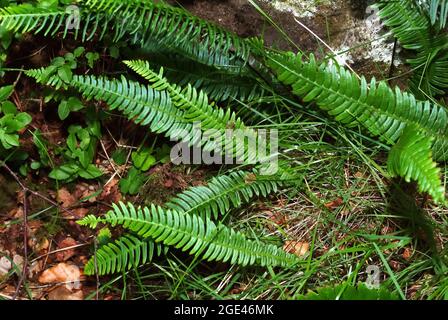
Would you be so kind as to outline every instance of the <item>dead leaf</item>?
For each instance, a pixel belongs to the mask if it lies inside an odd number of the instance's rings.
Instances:
[[[65,188],[61,188],[57,193],[57,197],[58,201],[62,204],[62,207],[67,208],[68,208],[74,205],[77,201],[75,197]]]
[[[339,197],[339,198],[336,199],[336,200],[329,202],[325,204],[325,207],[329,209],[335,209],[342,205],[343,203],[343,199]]]
[[[4,256],[3,256],[1,257],[0,258],[0,279],[7,274],[11,270],[12,266],[11,260]]]
[[[48,269],[43,272],[38,279],[39,283],[45,284],[56,283],[66,283],[66,287],[69,289],[80,289],[81,287],[80,279],[82,274],[80,269],[75,265],[64,263],[60,263]]]
[[[267,211],[265,212],[267,219],[271,220],[270,221],[267,225],[268,229],[272,231],[275,231],[277,228],[277,226],[286,226],[287,224],[287,217],[283,214],[280,212],[275,212]]]
[[[48,300],[83,300],[84,298],[83,292],[80,290],[72,291],[68,289],[64,286],[58,286],[53,290],[48,293]]]
[[[309,243],[305,242],[290,241],[286,241],[283,248],[286,252],[294,254],[299,257],[305,256],[309,251]]]
[[[354,177],[359,179],[364,177],[363,173],[360,172],[356,172],[354,175]]]
[[[112,202],[118,202],[123,199],[119,189],[119,179],[113,178],[108,184],[103,187],[103,191],[100,196],[100,197],[103,201],[107,199]]]
[[[409,261],[412,256],[412,250],[410,248],[406,247],[403,252],[402,256],[405,260]]]
[[[172,179],[169,179],[164,182],[164,187],[166,188],[170,188],[172,187],[174,183]]]
[[[56,259],[61,262],[66,261],[75,255],[75,249],[71,248],[73,249],[69,249],[62,251],[56,253]],[[78,244],[73,238],[69,237],[67,237],[58,244],[58,249],[62,249],[72,247],[77,245]]]

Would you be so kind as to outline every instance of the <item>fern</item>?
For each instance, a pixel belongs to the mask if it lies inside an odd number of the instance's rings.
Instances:
[[[402,46],[407,49],[414,50],[420,50],[428,48],[430,46],[431,40],[430,24],[421,7],[413,0],[403,0],[401,1],[379,1],[376,5],[380,10],[379,15],[387,26],[391,28],[395,36],[399,39]]]
[[[166,205],[168,208],[188,214],[195,214],[200,215],[204,218],[209,218],[213,216],[217,220],[218,214],[228,212],[232,207],[237,208],[243,204],[249,202],[253,196],[261,196],[265,197],[269,194],[278,190],[278,188],[284,184],[280,177],[266,176],[259,176],[256,171],[254,173],[242,171],[233,172],[228,175],[223,175],[211,179],[206,186],[202,186],[192,187],[179,194],[170,200]]]
[[[255,73],[248,68],[236,70],[234,66],[222,67],[217,68],[212,66],[205,65],[192,60],[185,56],[178,54],[173,54],[169,49],[165,50],[158,48],[154,49],[154,52],[148,51],[145,47],[131,56],[141,58],[148,61],[153,69],[157,69],[163,66],[167,79],[172,83],[177,83],[179,86],[184,87],[190,84],[198,90],[202,90],[214,101],[238,100],[243,101],[251,101],[256,100],[264,96],[266,91]]]
[[[122,236],[113,242],[103,245],[96,251],[95,256],[91,258],[85,266],[84,271],[85,275],[94,275],[97,271],[98,275],[102,275],[114,273],[118,273],[122,271],[126,271],[130,269],[146,263],[152,260],[154,254],[159,255],[162,253],[162,246],[148,239],[142,240],[132,235],[129,234]]]
[[[172,210],[168,210],[155,206],[140,208],[136,208],[131,204],[118,203],[120,205],[113,205],[113,210],[109,211],[104,217],[100,218],[89,216],[78,222],[81,225],[96,228],[98,223],[108,223],[114,226],[120,225],[144,238],[149,238],[159,243],[186,251],[191,255],[197,256],[201,255],[203,260],[229,262],[233,264],[248,265],[258,264],[262,266],[279,266],[290,267],[298,262],[298,257],[287,253],[273,245],[264,244],[246,239],[244,235],[222,225],[215,225],[210,219],[203,219],[195,215],[189,215]]]
[[[126,1],[114,0],[88,0],[84,3],[88,9],[100,12],[105,12],[112,15],[118,13],[125,16],[124,21],[131,31],[130,35],[134,37],[134,43],[144,43],[149,39],[156,40],[185,52],[188,56],[205,57],[201,62],[211,65],[226,66],[241,58],[243,62],[247,61],[250,53],[250,46],[241,38],[213,24],[192,15],[184,10],[165,5],[144,0],[130,0]],[[203,56],[203,52],[209,52]]]
[[[444,108],[429,102],[418,101],[410,94],[402,92],[397,88],[393,91],[385,82],[376,83],[373,78],[369,88],[365,79],[358,80],[354,75],[343,69],[328,66],[323,64],[319,66],[312,55],[309,62],[303,61],[300,55],[296,56],[291,55],[270,55],[270,63],[281,81],[287,85],[291,85],[295,94],[303,98],[304,102],[315,101],[320,108],[325,110],[337,120],[349,127],[361,124],[374,136],[378,136],[387,143],[392,144],[398,142],[392,149],[389,162],[389,168],[393,176],[399,175],[404,177],[408,181],[412,179],[418,182],[420,191],[429,193],[436,202],[445,203],[444,189],[441,185],[438,169],[432,159],[432,152],[437,160],[445,160],[447,156],[447,114]]]
[[[440,171],[436,163],[432,161],[431,143],[433,138],[428,137],[422,134],[414,127],[410,127],[405,129],[398,142],[390,151],[388,162],[388,171],[394,176],[399,176],[404,177],[407,182],[413,180],[418,182],[419,192],[427,192],[433,197],[436,202],[445,203],[445,199],[444,188],[441,184],[440,175]]]
[[[446,0],[429,0],[430,2],[430,16],[432,25],[436,25],[436,23],[440,29],[445,28],[446,25],[448,20],[448,1]]]
[[[75,28],[66,22],[73,18],[73,12],[68,11],[64,8],[43,8],[29,4],[16,5],[0,9],[0,25],[9,30],[21,33],[29,32],[42,33],[46,36],[54,36],[60,32],[65,39],[70,33],[82,41],[89,41],[95,38],[99,40],[110,37],[114,43],[123,40],[140,47],[149,42],[155,42],[176,52],[181,53],[199,62],[214,66],[235,66],[236,70],[243,68],[250,54],[250,47],[245,41],[233,34],[213,24],[192,15],[184,10],[164,4],[141,0],[116,1],[104,0],[88,0],[79,2],[80,7],[79,16],[79,28]]]
[[[406,0],[401,1],[380,1],[377,5],[380,9],[380,16],[384,22],[393,32],[404,48],[416,51],[416,57],[407,60],[415,72],[410,82],[410,88],[415,95],[420,98],[425,98],[444,94],[448,89],[448,49],[445,44],[448,43],[448,36],[444,32],[437,33],[431,27],[431,22],[428,15],[433,15],[433,9],[429,10],[429,5],[426,1]],[[431,7],[435,6],[438,1],[428,0],[431,1]]]
[[[200,122],[202,128],[206,130],[216,130],[210,133],[216,138],[208,145],[204,146],[210,150],[218,149],[230,152],[232,156],[247,163],[263,162],[265,160],[258,157],[257,150],[246,148],[244,140],[246,136],[250,141],[261,142],[255,130],[246,127],[242,121],[229,109],[225,113],[222,109],[216,108],[213,104],[209,104],[207,95],[202,91],[198,91],[189,84],[183,89],[176,85],[170,84],[163,75],[163,67],[158,74],[152,70],[147,61],[125,61],[124,63],[133,70],[144,78],[149,81],[153,88],[157,90],[166,90],[170,96],[173,103],[178,109],[185,110],[185,118],[191,119],[195,122]],[[226,129],[230,129],[244,133],[245,137],[235,136],[235,139],[230,139],[225,142],[225,133]]]
[[[183,89],[174,84],[170,84],[164,76],[162,67],[159,73],[154,72],[150,67],[148,62],[139,60],[140,61],[124,61],[125,64],[148,81],[155,90],[168,92],[173,104],[178,108],[185,111],[185,117],[193,119],[193,121],[201,122],[201,126],[205,129],[225,130],[229,123],[233,123],[236,130],[246,128],[241,120],[229,109],[225,112],[221,109],[215,108],[213,105],[209,104],[208,97],[203,91],[197,91],[189,84]]]
[[[394,91],[384,82],[377,83],[373,77],[369,87],[364,77],[359,80],[355,75],[344,69],[324,64],[318,65],[313,55],[309,61],[304,61],[301,55],[285,54],[270,54],[268,62],[284,84],[292,86],[294,94],[302,97],[305,102],[315,101],[320,108],[326,111],[338,121],[349,127],[362,125],[374,136],[378,136],[387,143],[394,144],[402,134],[405,127],[411,125],[428,136],[434,137],[433,152],[435,158],[439,160],[445,160],[448,155],[447,142],[448,144],[447,112],[441,106],[427,102],[417,101],[413,95],[400,91],[397,87]]]

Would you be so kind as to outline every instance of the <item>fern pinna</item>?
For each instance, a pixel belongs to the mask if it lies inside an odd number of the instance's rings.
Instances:
[[[142,208],[135,208],[131,203],[125,204],[121,202],[117,205],[113,205],[113,209],[104,216],[99,218],[91,215],[79,221],[80,225],[96,228],[99,223],[107,223],[113,226],[120,225],[124,228],[133,232],[144,238],[151,238],[157,243],[162,243],[167,246],[172,246],[195,256],[201,256],[202,260],[228,262],[245,266],[257,264],[263,266],[279,266],[290,267],[298,262],[298,258],[273,245],[264,244],[246,239],[244,235],[226,227],[221,224],[217,225],[208,218],[204,219],[196,215],[191,215],[153,205]]]
[[[411,94],[404,92],[397,88],[393,90],[383,81],[377,83],[374,77],[369,86],[363,76],[359,80],[356,75],[340,67],[323,63],[319,65],[313,56],[306,62],[300,54],[285,53],[281,54],[271,53],[268,59],[268,63],[276,73],[280,81],[287,85],[291,85],[293,93],[301,97],[306,102],[314,101],[320,108],[326,111],[338,121],[349,127],[361,125],[369,131],[373,136],[377,136],[388,144],[394,144],[403,134],[406,127],[412,127],[424,136],[431,137],[432,145],[432,152],[436,160],[446,160],[448,155],[448,142],[447,113],[445,108],[428,101],[419,101]],[[411,170],[408,166],[411,162],[428,166],[420,169],[420,174],[406,175],[407,179],[411,177],[419,182],[424,190],[431,194],[438,201],[442,200],[440,177],[437,172],[433,172],[433,165],[432,161],[426,163],[427,155],[422,163],[416,158],[422,154],[419,150],[423,147],[423,153],[427,152],[422,145],[416,144],[412,146],[418,149],[402,155],[407,159],[398,163],[404,168],[393,173],[398,173]],[[425,173],[430,173],[429,177],[425,177]]]

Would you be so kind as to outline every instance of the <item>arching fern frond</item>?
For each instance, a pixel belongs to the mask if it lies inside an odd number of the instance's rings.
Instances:
[[[151,65],[151,67],[155,70],[163,66],[167,78],[171,83],[175,83],[182,87],[184,87],[190,84],[198,90],[202,90],[214,101],[238,100],[243,101],[254,101],[264,96],[266,91],[260,82],[257,75],[248,68],[234,70],[234,66],[220,67],[219,68],[198,63],[182,55],[172,53],[168,50],[157,50],[153,53],[148,52],[144,48],[132,56],[140,58],[144,57]]]
[[[446,45],[448,42],[448,35],[444,32],[438,32],[431,27],[430,14],[434,14],[433,9],[430,10],[430,6],[434,7],[439,5],[438,0],[427,0],[420,1],[412,0],[404,0],[400,1],[381,1],[376,4],[380,10],[379,14],[386,26],[390,28],[401,44],[404,48],[416,51],[416,56],[407,60],[414,72],[411,82],[410,89],[418,98],[425,99],[439,95],[443,95],[448,89],[448,49]],[[431,1],[431,5],[427,2]]]
[[[223,214],[227,212],[232,208],[240,207],[243,203],[247,203],[255,196],[261,196],[265,197],[269,194],[277,191],[279,187],[284,184],[280,177],[258,175],[258,172],[236,171],[229,174],[212,178],[205,186],[198,186],[192,187],[177,195],[164,205],[171,209],[188,214],[196,214],[202,216],[202,218],[209,218],[213,216],[216,220],[219,214]]]
[[[122,271],[126,271],[132,268],[137,267],[151,261],[154,255],[160,255],[163,251],[161,244],[155,244],[152,240],[148,239],[143,240],[130,234],[127,234],[110,243],[101,246],[96,252],[95,256],[91,258],[85,266],[84,271],[85,275],[93,275],[97,271],[98,275],[103,275],[107,274],[118,273]]]
[[[57,8],[44,8],[28,4],[16,5],[0,9],[0,25],[9,30],[21,33],[27,32],[42,33],[46,36],[54,36],[59,33],[65,39],[69,34],[82,41],[101,40],[107,37],[114,42],[125,41],[132,45],[143,47],[149,42],[159,46],[184,55],[195,61],[212,66],[223,67],[233,66],[236,72],[245,66],[250,53],[250,47],[245,41],[234,34],[204,20],[194,16],[184,10],[160,3],[136,0],[130,1],[89,0],[77,2],[79,8],[74,11],[63,7]]]
[[[189,215],[172,210],[155,206],[140,208],[136,208],[131,204],[118,203],[120,205],[113,205],[113,209],[102,218],[87,217],[77,223],[95,228],[98,223],[108,223],[113,226],[120,225],[124,228],[133,231],[141,237],[153,239],[157,243],[175,247],[192,255],[201,256],[203,260],[228,262],[245,266],[257,264],[263,266],[279,266],[290,267],[298,262],[298,258],[273,245],[264,244],[259,242],[248,240],[244,235],[222,225],[215,225],[210,219],[203,219],[195,215]]]
[[[76,40],[87,41],[91,41],[96,35],[100,39],[110,35],[105,31],[118,34],[122,33],[123,25],[114,23],[114,17],[110,15],[99,15],[80,9],[76,12],[63,8],[43,8],[26,3],[26,4],[17,5],[4,8],[0,8],[0,25],[6,29],[19,33],[33,32],[35,34],[41,33],[45,36],[55,36],[59,33],[62,38],[66,38],[70,33]]]
[[[404,48],[412,50],[420,50],[428,48],[430,46],[431,38],[431,31],[429,19],[425,15],[421,6],[418,5],[415,0],[402,0],[400,1],[380,1],[375,4],[380,10],[379,15],[385,25],[392,29],[393,33],[397,37]]]
[[[70,83],[64,83],[56,74],[48,78],[46,68],[41,69],[26,71],[27,76],[35,78],[37,82],[47,85],[53,85],[60,86],[64,85],[77,90],[88,100],[93,99],[106,102],[109,106],[111,110],[117,109],[123,113],[129,119],[142,126],[148,126],[152,132],[159,133],[163,133],[168,137],[177,140],[184,137],[193,131],[193,121],[186,118],[184,112],[174,107],[170,98],[166,91],[161,90],[157,90],[139,83],[127,80],[124,76],[119,80],[102,77],[74,75]],[[191,144],[196,144],[200,138],[191,135]]]
[[[444,28],[447,24],[448,18],[448,1],[446,0],[429,0],[430,2],[430,8],[429,6],[431,22],[433,25],[437,25],[440,29]]]
[[[415,126],[410,126],[405,129],[396,145],[390,150],[388,161],[388,169],[392,176],[399,176],[404,178],[407,182],[414,181],[418,182],[419,192],[426,192],[433,197],[434,200],[439,203],[446,203],[445,195],[440,176],[440,170],[435,162],[433,161],[431,147],[433,138],[425,136],[417,130]]]
[[[83,2],[88,9],[98,12],[105,12],[109,14],[116,14],[117,12],[126,17],[123,21],[131,31],[130,36],[134,38],[134,43],[144,43],[149,39],[156,40],[178,49],[190,56],[208,58],[200,62],[210,65],[223,66],[235,63],[235,59],[246,63],[250,53],[250,47],[244,40],[232,33],[214,24],[197,17],[182,9],[173,7],[162,3],[156,3],[152,1],[140,0],[121,1],[117,0],[87,0]],[[202,52],[210,53],[203,56]]]
[[[228,123],[233,123],[233,127],[236,129],[244,128],[244,125],[240,119],[236,117],[236,114],[229,109],[225,113],[223,109],[215,108],[209,101],[208,96],[202,91],[198,91],[189,84],[183,89],[175,84],[171,84],[164,76],[164,71],[162,67],[158,73],[151,69],[147,61],[138,60],[136,61],[123,61],[126,65],[147,80],[153,88],[159,91],[167,91],[174,105],[179,109],[184,110],[187,118],[191,118],[195,121],[201,122],[201,127],[207,129],[226,130]]]
[[[185,112],[185,118],[190,119],[195,122],[200,122],[202,130],[215,130],[209,133],[214,137],[205,147],[210,150],[225,150],[227,154],[239,159],[243,162],[250,163],[263,162],[264,160],[258,153],[257,148],[246,147],[245,142],[246,138],[255,143],[254,146],[258,143],[266,143],[266,141],[260,141],[260,137],[255,130],[246,127],[242,120],[236,117],[236,114],[229,109],[225,111],[210,104],[207,95],[202,91],[198,91],[188,83],[187,88],[182,88],[175,84],[171,84],[164,76],[162,67],[159,73],[154,72],[147,61],[138,60],[134,61],[124,61],[126,65],[144,78],[149,81],[153,88],[157,90],[166,90],[175,106]],[[230,129],[237,133],[232,139],[226,139],[225,130]]]
[[[319,65],[312,55],[309,61],[304,61],[301,55],[287,54],[269,54],[269,64],[277,74],[280,81],[287,85],[292,85],[293,93],[301,97],[306,102],[314,101],[321,109],[325,110],[338,121],[349,127],[362,125],[374,136],[378,136],[384,141],[393,145],[401,135],[405,127],[409,125],[415,126],[426,135],[434,138],[433,151],[434,157],[438,160],[445,160],[448,155],[448,129],[447,125],[448,115],[444,108],[428,101],[417,101],[413,95],[402,91],[397,88],[393,90],[384,82],[377,83],[373,77],[369,87],[364,77],[359,80],[355,75],[344,69],[324,64]]]

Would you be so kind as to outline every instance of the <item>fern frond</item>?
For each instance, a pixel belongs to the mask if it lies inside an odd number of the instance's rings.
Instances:
[[[448,1],[446,0],[428,0],[430,1],[430,5],[429,9],[431,21],[432,25],[436,25],[441,29],[445,28],[446,25],[448,20]]]
[[[434,97],[445,94],[448,90],[448,37],[443,36],[436,39],[434,39],[434,44],[428,49],[422,52],[418,53],[416,57],[408,60],[414,71],[413,75],[410,81],[410,90],[419,97],[426,99],[429,97]]]
[[[266,176],[261,176],[256,172],[238,171],[212,178],[205,186],[200,186],[192,187],[177,195],[164,205],[171,209],[188,214],[197,214],[204,218],[209,218],[213,216],[216,220],[219,214],[223,214],[227,212],[232,208],[240,207],[243,203],[247,203],[255,196],[261,196],[265,197],[271,193],[277,192],[278,188],[284,184],[280,177]]]
[[[41,69],[25,71],[27,75],[36,79],[37,82],[47,85],[58,86],[64,85],[76,89],[88,100],[94,99],[106,102],[109,106],[111,110],[117,109],[123,113],[129,119],[142,126],[148,126],[152,132],[159,133],[165,133],[166,136],[178,141],[193,131],[193,121],[186,118],[184,112],[174,107],[170,98],[166,91],[156,90],[150,87],[142,85],[138,82],[128,81],[123,75],[121,80],[113,79],[109,79],[102,77],[74,75],[70,83],[64,84],[58,76],[47,77],[46,67]],[[200,137],[191,136],[192,139],[191,144],[197,144]]]
[[[242,39],[236,35],[222,28],[195,16],[184,10],[161,3],[143,0],[130,0],[125,2],[118,0],[88,0],[83,3],[89,9],[101,13],[105,12],[111,15],[118,14],[124,17],[123,21],[127,26],[134,43],[142,44],[150,40],[160,41],[168,46],[177,48],[187,55],[196,57],[202,62],[209,65],[223,66],[234,64],[237,59],[243,65],[250,55],[250,46]]]
[[[304,61],[301,55],[287,54],[269,54],[269,63],[284,84],[293,86],[293,93],[303,98],[305,102],[315,101],[320,108],[326,111],[338,121],[349,127],[362,125],[374,136],[378,136],[384,141],[393,145],[401,135],[405,127],[409,125],[415,126],[426,135],[434,138],[433,153],[436,160],[445,160],[448,155],[447,143],[448,143],[447,113],[444,108],[428,101],[417,101],[413,95],[402,91],[396,87],[394,91],[384,82],[377,83],[373,77],[369,87],[364,77],[359,80],[355,75],[344,69],[333,66],[319,65],[312,55],[309,61]]]
[[[124,61],[125,64],[148,81],[154,89],[161,91],[166,90],[170,96],[173,103],[176,107],[186,112],[186,117],[194,119],[194,121],[201,122],[201,126],[205,129],[209,129],[226,130],[228,123],[233,123],[236,129],[241,129],[245,127],[241,120],[229,109],[225,112],[221,109],[213,107],[209,102],[208,96],[202,91],[198,91],[189,84],[183,89],[177,85],[169,83],[165,77],[163,68],[161,68],[159,73],[153,71],[147,61],[138,60],[136,61]]]
[[[249,164],[264,163],[268,159],[259,153],[257,147],[253,145],[249,147],[244,142],[246,138],[257,143],[266,143],[263,136],[258,136],[256,131],[248,127],[229,109],[225,111],[208,102],[208,97],[203,91],[198,92],[190,85],[184,89],[169,83],[163,75],[163,68],[158,74],[147,68],[145,63],[144,76],[151,82],[152,86],[145,86],[133,81],[129,81],[122,75],[121,80],[109,79],[102,77],[74,75],[70,83],[65,83],[56,75],[48,76],[48,68],[26,71],[27,75],[34,78],[41,84],[69,87],[76,89],[88,100],[94,99],[106,102],[112,110],[117,109],[137,124],[149,127],[152,132],[163,133],[174,141],[185,141],[191,146],[202,146],[205,151],[215,150],[230,157],[236,158],[241,163]],[[230,129],[235,129],[236,134],[230,138],[226,137],[226,131],[231,125]]]
[[[431,28],[431,22],[429,18],[430,5],[427,1],[432,1],[431,6],[435,6],[438,0],[404,0],[400,1],[383,1],[376,3],[380,10],[379,14],[383,21],[392,31],[404,48],[416,51],[416,57],[407,60],[414,72],[411,82],[410,89],[418,98],[425,99],[439,95],[443,95],[448,89],[448,77],[447,73],[448,65],[448,49],[446,45],[448,42],[448,37],[446,33],[442,32],[437,32]]]
[[[434,200],[439,203],[445,203],[445,195],[440,176],[440,170],[435,162],[433,161],[431,147],[433,138],[426,136],[418,131],[414,125],[405,129],[396,145],[391,149],[388,160],[388,170],[394,176],[398,176],[403,177],[408,183],[412,180],[418,182],[419,192],[426,192],[433,197]]]
[[[126,1],[92,0],[78,1],[79,9],[75,16],[73,12],[64,8],[43,8],[29,4],[16,5],[0,9],[0,25],[9,30],[21,33],[27,32],[42,33],[46,36],[54,36],[60,33],[64,39],[70,34],[82,41],[101,40],[108,37],[113,42],[126,41],[130,44],[141,47],[150,42],[184,55],[198,62],[213,66],[234,67],[236,72],[245,66],[250,53],[250,47],[245,41],[234,34],[204,20],[194,16],[184,10],[164,4],[141,0]]]
[[[246,101],[252,101],[257,100],[265,95],[265,91],[258,76],[248,68],[235,70],[235,66],[221,67],[217,67],[205,65],[194,61],[180,54],[173,54],[168,50],[157,50],[153,53],[147,52],[144,47],[140,52],[132,56],[140,58],[144,57],[150,63],[152,68],[155,70],[163,66],[165,71],[165,75],[171,83],[175,83],[182,87],[186,87],[189,83],[198,90],[204,91],[212,101],[218,101],[235,100]]]
[[[104,217],[98,218],[89,217],[77,222],[82,225],[92,225],[92,220],[108,223],[114,226],[119,225],[138,234],[141,238],[152,238],[155,242],[174,247],[195,256],[201,256],[203,260],[229,262],[233,264],[248,265],[258,264],[262,266],[279,266],[290,267],[298,262],[298,258],[275,246],[249,240],[242,234],[237,232],[222,225],[216,225],[209,219],[203,219],[195,215],[189,215],[172,210],[167,210],[154,205],[150,207],[136,208],[131,203],[125,204],[120,202],[119,205],[113,205],[113,210],[109,211]]]
[[[110,15],[99,15],[80,9],[75,18],[74,12],[63,8],[43,8],[27,4],[16,5],[0,9],[0,25],[6,29],[18,33],[32,32],[36,34],[42,33],[45,36],[51,36],[53,37],[60,33],[64,39],[71,33],[75,39],[83,41],[90,41],[97,35],[99,39],[109,35],[106,31],[118,34],[122,33],[123,24],[114,24],[114,17]]]
[[[84,272],[87,275],[93,275],[97,271],[98,275],[103,275],[107,274],[118,273],[122,271],[126,271],[132,268],[137,267],[151,261],[154,255],[160,255],[163,250],[161,244],[156,244],[150,239],[144,240],[129,234],[122,236],[113,242],[101,246],[96,252],[95,256],[89,259],[88,263],[85,265]]]
[[[415,0],[401,0],[399,1],[380,1],[375,4],[380,10],[379,15],[383,22],[391,29],[395,36],[399,39],[400,43],[404,48],[412,50],[419,50],[428,48],[430,46],[431,32],[429,19],[425,15],[421,7],[417,4]]]
[[[186,88],[182,88],[177,85],[170,83],[164,76],[162,67],[159,73],[154,72],[147,61],[138,60],[134,61],[125,61],[124,63],[138,74],[150,82],[151,86],[157,90],[166,90],[175,106],[185,112],[185,118],[189,119],[195,122],[200,122],[202,129],[215,131],[213,135],[217,138],[211,141],[209,145],[205,145],[206,149],[212,150],[217,148],[228,151],[230,155],[247,163],[263,162],[265,160],[258,157],[257,150],[245,147],[244,139],[247,138],[255,143],[260,142],[259,137],[256,131],[250,128],[246,127],[242,120],[236,117],[235,113],[228,109],[225,111],[210,104],[206,93],[197,90],[189,84]],[[235,139],[225,140],[225,131],[229,128],[229,124],[231,129],[237,132],[244,133],[244,138],[236,134]]]

